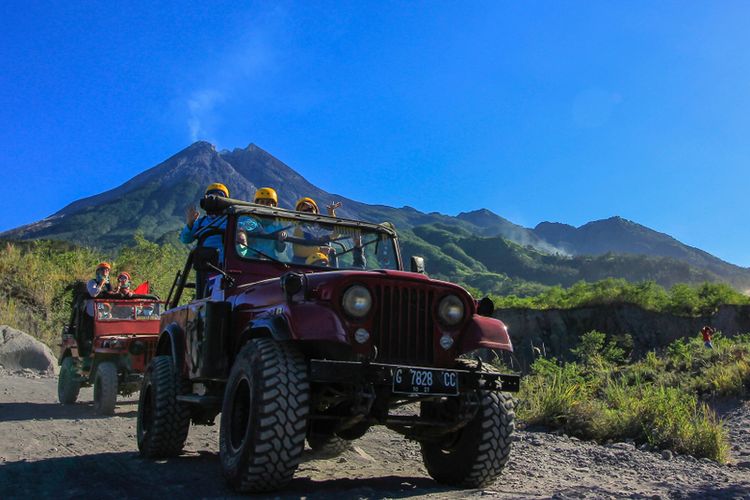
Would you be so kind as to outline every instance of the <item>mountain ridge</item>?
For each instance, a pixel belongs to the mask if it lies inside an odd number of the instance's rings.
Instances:
[[[689,272],[686,276],[709,276],[743,286],[750,286],[750,270],[723,261],[702,250],[688,246],[669,236],[618,216],[587,223],[577,228],[563,223],[542,222],[532,229],[520,226],[485,208],[460,213],[455,216],[438,213],[425,213],[407,206],[401,208],[367,204],[318,188],[289,166],[252,142],[245,148],[217,151],[214,145],[200,140],[114,188],[73,202],[42,220],[0,233],[1,238],[30,239],[40,238],[64,240],[106,249],[126,244],[137,230],[154,241],[177,241],[177,233],[184,223],[184,209],[189,203],[197,203],[207,183],[221,181],[229,187],[232,197],[251,200],[257,187],[270,186],[278,190],[281,206],[292,207],[298,198],[310,195],[322,208],[331,201],[343,201],[343,206],[338,212],[342,217],[379,222],[388,221],[394,223],[402,236],[402,243],[412,250],[428,252],[439,263],[437,267],[446,278],[455,278],[454,274],[488,273],[489,279],[502,269],[500,276],[513,276],[517,269],[504,268],[490,255],[494,249],[519,265],[533,266],[525,271],[516,273],[520,276],[544,276],[542,282],[554,282],[556,269],[568,276],[584,273],[579,262],[571,272],[568,260],[587,255],[600,256],[612,253],[672,259],[709,273]],[[555,261],[537,256],[536,252],[554,256]],[[460,234],[461,238],[447,241],[445,235]],[[516,245],[508,247],[504,239]],[[478,253],[472,257],[471,247]],[[568,282],[562,275],[559,282]],[[493,240],[480,242],[476,238]]]

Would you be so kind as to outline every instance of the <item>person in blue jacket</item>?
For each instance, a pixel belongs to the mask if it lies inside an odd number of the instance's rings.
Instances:
[[[194,205],[190,205],[186,211],[186,224],[180,234],[180,239],[183,243],[188,244],[197,240],[199,245],[211,248],[217,248],[219,251],[219,263],[223,263],[224,252],[223,239],[223,235],[226,229],[227,220],[227,216],[216,213],[207,212],[205,216],[199,218],[199,214]],[[205,196],[213,195],[229,198],[229,191],[227,187],[220,183],[212,183],[206,188]]]
[[[238,222],[238,233],[237,238],[244,238],[244,248],[242,242],[238,242],[238,251],[242,257],[269,257],[273,259],[281,256],[286,248],[287,233],[282,225],[265,218],[261,220],[248,216],[242,216]],[[262,187],[257,190],[254,197],[254,203],[272,208],[278,206],[278,196],[274,188]],[[259,235],[265,236],[260,239]]]

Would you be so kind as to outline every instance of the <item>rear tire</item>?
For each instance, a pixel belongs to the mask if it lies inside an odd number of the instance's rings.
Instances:
[[[80,388],[79,376],[73,358],[69,356],[63,359],[58,377],[58,398],[60,403],[68,405],[75,403],[79,394]]]
[[[277,342],[270,339],[252,339],[240,352],[235,361],[226,385],[221,417],[220,442],[220,456],[224,476],[233,488],[242,492],[265,492],[279,489],[290,481],[299,464],[304,447],[309,407],[309,384],[305,358],[291,345]]]
[[[113,415],[115,410],[118,385],[118,378],[117,369],[114,363],[110,362],[105,362],[98,365],[96,372],[94,386],[94,408],[96,413],[103,415]]]
[[[137,423],[137,443],[141,456],[153,458],[158,457],[170,457],[179,455],[187,438],[190,422],[190,414],[188,409],[177,401],[176,397],[180,392],[181,385],[180,378],[173,364],[171,357],[162,355],[154,357],[146,371],[140,393],[139,400]]]
[[[513,400],[509,394],[486,391],[479,391],[479,409],[476,415],[466,426],[437,443],[433,442],[421,442],[421,450],[425,466],[429,474],[438,482],[453,486],[476,488],[488,485],[501,473],[510,456],[515,415],[513,408]]]

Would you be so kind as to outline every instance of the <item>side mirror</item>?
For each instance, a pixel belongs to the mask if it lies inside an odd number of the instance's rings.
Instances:
[[[214,267],[218,267],[218,254],[219,252],[217,248],[205,247],[198,247],[193,250],[193,265],[196,271],[201,272],[210,272],[215,271]]]
[[[410,259],[410,268],[411,272],[425,274],[425,269],[424,258],[419,256],[412,256]]]
[[[478,302],[477,313],[482,316],[490,317],[494,311],[494,304],[492,300],[488,297],[484,297]]]

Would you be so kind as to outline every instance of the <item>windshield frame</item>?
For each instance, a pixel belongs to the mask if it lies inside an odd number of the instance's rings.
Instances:
[[[100,298],[91,299],[94,304],[94,319],[96,322],[109,323],[120,321],[131,321],[135,322],[154,321],[160,321],[161,316],[167,309],[166,301],[146,299]],[[110,315],[115,307],[127,307],[132,309],[134,315],[127,317],[117,317],[113,315],[108,318],[102,317],[99,309],[98,304],[108,304],[110,307]],[[136,308],[142,308],[148,305],[158,308],[158,313],[152,317],[137,316]]]
[[[365,232],[381,234],[386,236],[392,244],[396,270],[403,270],[403,263],[398,235],[393,227],[385,223],[378,224],[340,217],[334,217],[326,215],[301,212],[275,207],[268,207],[245,202],[238,202],[226,209],[226,213],[231,215],[231,228],[227,226],[225,248],[231,247],[231,252],[239,261],[272,262],[247,256],[243,257],[239,253],[234,243],[239,216],[255,215],[263,217],[289,219],[305,223],[314,223],[347,227],[360,230]],[[284,264],[291,267],[304,267],[312,269],[329,270],[356,270],[348,267],[336,268],[286,262]]]

